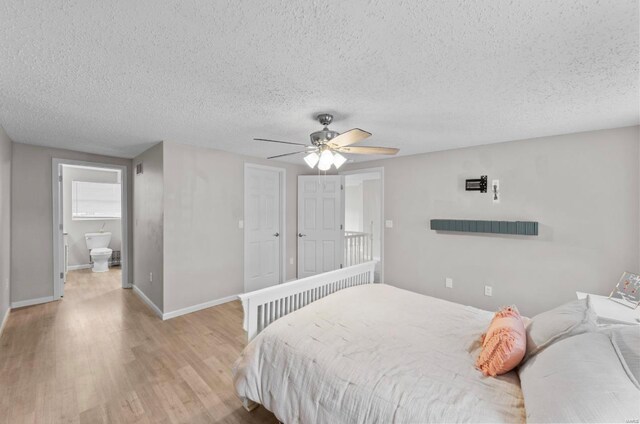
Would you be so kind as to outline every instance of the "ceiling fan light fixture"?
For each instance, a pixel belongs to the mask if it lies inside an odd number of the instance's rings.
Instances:
[[[316,131],[310,134],[311,145],[293,142],[261,138],[254,138],[254,140],[259,141],[300,146],[304,146],[305,150],[297,151],[268,157],[267,159],[277,159],[294,155],[305,154],[304,159],[307,165],[312,169],[317,165],[319,171],[328,171],[333,164],[337,170],[346,163],[347,159],[338,152],[342,152],[350,154],[381,155],[396,155],[400,149],[387,147],[361,146],[352,146],[371,136],[372,134],[359,128],[354,128],[342,133],[329,129],[329,125],[333,120],[333,115],[324,113],[317,116],[317,119],[323,127],[321,131]]]
[[[335,152],[333,156],[333,163],[336,169],[339,169],[347,160],[344,156],[337,152]]]
[[[320,157],[316,152],[312,152],[310,153],[304,157],[304,159],[308,166],[313,169],[318,162],[320,158]]]
[[[332,164],[333,164],[333,156],[332,152],[328,149],[326,149],[321,153],[318,164],[318,169],[322,171],[326,171],[330,169]]]

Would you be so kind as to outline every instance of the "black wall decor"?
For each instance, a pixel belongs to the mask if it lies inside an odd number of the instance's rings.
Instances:
[[[483,175],[478,179],[465,179],[465,191],[479,191],[482,193],[487,193],[487,176]]]
[[[494,221],[472,220],[460,220],[438,219],[432,219],[430,222],[431,229],[437,231],[468,232],[521,235],[538,236],[538,222],[532,221]]]

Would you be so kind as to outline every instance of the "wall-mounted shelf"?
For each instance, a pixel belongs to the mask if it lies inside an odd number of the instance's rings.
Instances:
[[[538,222],[532,221],[495,221],[473,220],[460,220],[438,219],[431,219],[431,230],[440,231],[465,232],[478,233],[509,234],[534,236],[538,236]]]

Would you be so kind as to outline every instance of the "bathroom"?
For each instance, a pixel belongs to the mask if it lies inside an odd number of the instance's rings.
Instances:
[[[80,279],[85,283],[120,285],[122,240],[121,203],[122,199],[121,190],[122,176],[120,170],[76,165],[62,165],[62,206],[64,245],[64,277],[65,285]]]

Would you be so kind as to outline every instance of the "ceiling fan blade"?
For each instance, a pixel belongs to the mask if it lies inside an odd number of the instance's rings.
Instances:
[[[343,147],[336,149],[340,152],[352,154],[361,154],[384,155],[394,155],[398,153],[399,149],[395,148],[381,147],[360,146],[356,147]]]
[[[361,141],[371,136],[372,134],[358,128],[354,128],[341,134],[334,138],[330,140],[329,144],[338,147],[342,147],[350,145]]]
[[[287,144],[292,145],[309,146],[306,144],[298,143],[283,141],[267,139],[258,138],[254,138],[253,140],[258,141],[262,141],[269,142]]]
[[[293,155],[301,153],[306,153],[309,151],[307,150],[303,151],[301,151],[289,153],[273,156],[266,158],[268,159],[272,159],[286,156]]]

